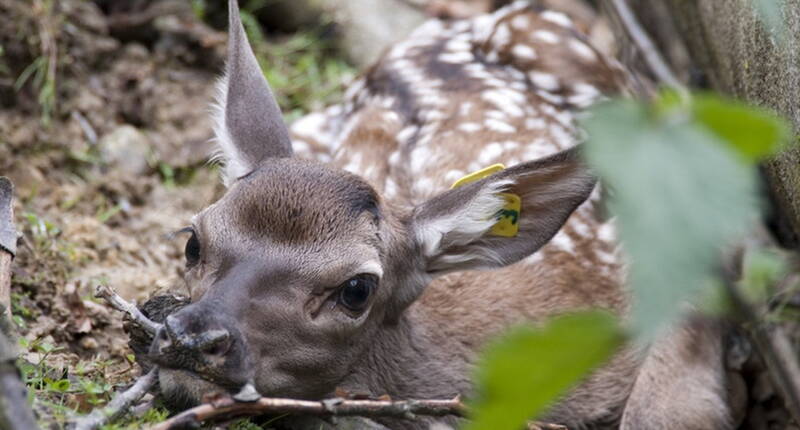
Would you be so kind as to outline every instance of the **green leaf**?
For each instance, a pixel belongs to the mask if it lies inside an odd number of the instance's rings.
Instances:
[[[49,389],[57,392],[64,393],[68,391],[70,387],[70,381],[66,379],[62,379],[60,380],[47,383]]]
[[[721,140],[737,150],[745,159],[751,162],[757,162],[768,156],[775,154],[788,139],[790,128],[786,121],[763,109],[749,106],[737,101],[727,100],[708,94],[693,96],[693,106],[696,119],[718,136]]]
[[[543,411],[568,389],[574,385],[592,369],[603,363],[621,344],[623,337],[614,317],[604,312],[590,311],[556,318],[541,328],[519,327],[487,349],[483,356],[477,372],[478,396],[473,403],[474,419],[466,426],[467,430],[516,430],[524,427],[525,422]]]
[[[698,296],[703,288],[711,285],[720,249],[745,230],[756,217],[758,208],[754,167],[746,163],[717,136],[707,131],[705,126],[694,121],[688,112],[676,110],[669,115],[653,115],[646,106],[626,99],[597,106],[592,115],[584,124],[589,136],[584,152],[611,192],[610,211],[616,216],[622,243],[632,262],[629,278],[634,295],[633,323],[639,337],[651,338],[661,326],[680,314],[681,303]]]
[[[777,40],[781,41],[787,36],[786,31],[786,27],[783,18],[784,0],[752,0],[752,5],[768,32]]]
[[[788,271],[787,263],[784,258],[774,249],[748,249],[745,254],[742,266],[742,277],[739,283],[745,299],[751,303],[764,303],[773,295],[772,290],[777,283]]]

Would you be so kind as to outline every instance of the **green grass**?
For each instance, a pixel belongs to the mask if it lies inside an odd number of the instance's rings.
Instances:
[[[318,27],[303,30],[289,35],[272,39],[265,36],[252,11],[264,6],[262,0],[254,0],[246,4],[241,13],[242,21],[262,69],[288,122],[308,113],[340,100],[345,85],[358,73],[342,56],[335,47],[331,38],[326,34],[330,24],[323,22]]]

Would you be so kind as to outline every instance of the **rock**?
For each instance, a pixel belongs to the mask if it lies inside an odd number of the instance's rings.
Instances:
[[[150,152],[150,146],[148,138],[142,133],[134,127],[129,125],[124,125],[115,129],[100,140],[100,146],[104,159],[115,169],[124,174],[133,175],[141,175],[149,170],[148,159]]]

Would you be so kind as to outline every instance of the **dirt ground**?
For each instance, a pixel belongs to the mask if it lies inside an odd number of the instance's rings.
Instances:
[[[209,107],[223,63],[226,34],[209,26],[190,2],[126,2],[128,8],[110,2],[73,0],[0,0],[0,172],[16,184],[15,221],[21,236],[13,270],[12,304],[29,382],[36,391],[39,409],[59,421],[59,411],[49,411],[52,402],[85,410],[108,397],[116,385],[137,376],[119,314],[92,297],[97,284],[110,285],[126,299],[141,301],[158,291],[185,292],[182,278],[184,237],[169,234],[187,225],[192,215],[215,200],[223,190],[215,167],[206,163],[213,144]],[[292,54],[294,62],[313,42],[290,35],[268,35],[274,51]],[[333,95],[353,73],[343,66],[328,74],[324,89]],[[310,107],[283,96],[284,111],[297,115]],[[71,387],[55,384],[65,378]]]
[[[209,107],[223,63],[226,38],[216,9],[202,10],[196,6],[204,2],[139,0],[117,3],[107,0],[0,0],[0,174],[10,177],[16,187],[15,222],[21,234],[12,280],[13,317],[22,339],[20,343],[26,379],[36,394],[35,409],[57,428],[75,408],[84,412],[110,398],[116,388],[139,376],[118,314],[91,295],[97,284],[110,285],[126,299],[141,301],[158,292],[184,293],[182,277],[184,236],[170,234],[187,225],[192,215],[215,200],[223,191],[216,168],[205,161],[213,146]],[[336,98],[355,71],[328,46],[325,29],[313,28],[290,34],[251,34],[261,59],[273,65],[270,79],[289,120]],[[748,352],[740,364],[747,369],[745,382],[751,389],[749,413],[742,428],[763,429],[786,428],[788,419],[759,361]],[[310,62],[320,67],[314,75],[302,65]]]

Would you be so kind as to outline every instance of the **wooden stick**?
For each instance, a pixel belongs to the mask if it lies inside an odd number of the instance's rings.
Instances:
[[[416,415],[444,416],[446,415],[465,416],[468,411],[458,396],[449,400],[404,400],[400,401],[384,400],[353,400],[338,398],[316,401],[263,397],[253,402],[237,402],[228,397],[189,409],[151,428],[151,430],[164,430],[183,428],[187,425],[224,417],[243,416],[254,416],[268,414],[307,414],[321,416],[395,417],[412,419]]]
[[[105,424],[112,422],[120,417],[130,409],[134,403],[138,402],[155,384],[157,380],[158,368],[154,367],[147,374],[140,378],[127,390],[119,394],[103,408],[96,408],[89,414],[79,419],[75,424],[75,430],[93,430],[98,428]]]
[[[107,302],[114,308],[129,315],[132,320],[143,328],[152,335],[155,335],[162,326],[162,325],[151,320],[141,313],[141,311],[133,304],[125,300],[120,296],[110,287],[103,285],[98,285],[95,292],[95,296],[103,299]]]
[[[16,249],[16,230],[14,225],[13,210],[13,185],[9,179],[5,177],[0,177],[0,315],[4,314],[10,322],[11,317],[10,294],[11,272],[11,265]]]

